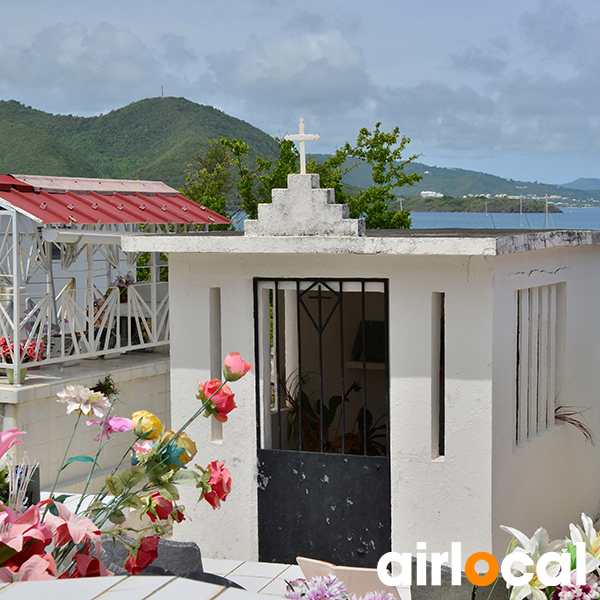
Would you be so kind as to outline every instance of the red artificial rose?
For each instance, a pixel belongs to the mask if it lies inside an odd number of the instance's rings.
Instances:
[[[216,420],[223,422],[227,422],[227,414],[233,410],[236,406],[233,393],[227,385],[224,385],[219,389],[222,383],[219,379],[214,379],[208,381],[202,385],[202,389],[206,398],[211,400],[215,405],[215,409],[218,414],[214,415]]]
[[[129,557],[125,563],[124,567],[131,575],[138,575],[156,559],[158,554],[157,549],[159,541],[158,537],[149,536],[144,538],[140,541],[136,558],[130,553]]]
[[[207,470],[210,471],[210,477],[208,484],[212,487],[210,492],[205,493],[204,498],[214,509],[220,508],[220,502],[225,501],[227,496],[231,491],[232,484],[229,470],[224,467],[224,461],[213,461],[207,466]]]
[[[237,381],[247,373],[247,372],[254,367],[249,363],[242,359],[240,353],[236,352],[230,352],[224,360],[224,366],[223,373],[226,381]]]
[[[175,509],[172,514],[172,516],[173,520],[177,523],[181,523],[185,518],[185,514],[177,507],[175,507]]]
[[[156,522],[157,518],[161,520],[166,520],[173,511],[173,506],[171,502],[161,496],[159,492],[156,492],[151,495],[151,507],[147,514],[152,522]]]

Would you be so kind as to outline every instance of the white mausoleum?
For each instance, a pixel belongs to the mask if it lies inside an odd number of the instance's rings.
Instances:
[[[501,560],[510,540],[499,525],[510,525],[530,534],[543,525],[554,539],[563,536],[582,511],[596,516],[600,499],[600,453],[576,428],[554,419],[558,407],[574,406],[587,409],[582,418],[598,437],[600,418],[598,407],[600,347],[599,290],[600,231],[365,231],[363,223],[348,219],[343,206],[334,204],[333,191],[318,189],[318,176],[302,173],[288,177],[288,189],[273,191],[273,205],[260,205],[258,221],[247,221],[245,231],[124,238],[125,252],[160,250],[169,254],[171,318],[171,399],[173,427],[184,422],[197,408],[196,382],[220,376],[222,358],[235,350],[256,367],[232,387],[238,407],[224,424],[199,418],[188,430],[199,447],[196,463],[224,460],[232,475],[233,490],[219,512],[196,503],[197,491],[192,489],[185,498],[192,521],[176,530],[178,537],[199,542],[205,557],[287,561],[298,553],[341,563],[374,566],[385,551],[416,552],[416,542],[427,542],[427,552],[449,552],[451,542],[462,542],[463,560],[475,551],[490,551]],[[346,394],[338,406],[333,397]]]

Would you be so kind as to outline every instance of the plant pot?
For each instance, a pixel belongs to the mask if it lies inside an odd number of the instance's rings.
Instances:
[[[8,381],[8,383],[13,384],[14,382],[14,369],[12,368],[6,367],[6,374]],[[25,380],[27,372],[27,367],[22,367],[20,370],[19,383],[22,384]]]

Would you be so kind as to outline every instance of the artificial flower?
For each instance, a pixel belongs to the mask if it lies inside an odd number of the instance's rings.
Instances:
[[[77,544],[87,540],[93,544],[96,556],[101,551],[101,542],[100,531],[94,522],[89,518],[77,515],[73,513],[63,504],[59,502],[52,502],[58,511],[58,517],[49,512],[46,515],[44,523],[53,534],[55,546],[60,547],[72,541]]]
[[[227,496],[231,491],[232,485],[230,473],[228,469],[224,467],[224,461],[213,461],[206,467],[210,474],[210,478],[208,482],[212,490],[205,493],[203,498],[215,509],[220,508],[220,502],[225,501]]]
[[[164,498],[157,492],[150,495],[150,505],[147,513],[149,518],[153,523],[157,520],[166,520],[173,511],[173,504],[168,500]]]
[[[114,573],[108,569],[106,567],[98,558],[89,556],[79,552],[76,556],[76,567],[73,572],[69,574],[69,578],[90,577],[99,577],[114,576]]]
[[[176,445],[177,448],[182,448],[183,452],[177,454],[177,456],[171,459],[172,461],[170,465],[174,470],[177,470],[185,465],[196,455],[197,451],[196,445],[185,432],[180,432],[177,438]],[[168,430],[163,436],[161,444],[166,444],[172,439],[175,434],[172,430]]]
[[[144,410],[133,412],[132,419],[134,428],[136,435],[143,436],[145,439],[154,440],[160,437],[164,428],[160,420],[153,414]]]
[[[382,591],[376,591],[374,592],[367,592],[361,600],[394,600],[394,597],[391,593]]]
[[[154,561],[158,555],[157,549],[159,541],[158,537],[149,536],[141,539],[137,552],[131,550],[129,557],[123,566],[131,575],[138,575]]]
[[[45,545],[51,541],[52,536],[49,530],[44,523],[41,523],[38,506],[32,506],[23,514],[17,513],[4,505],[0,514],[0,556],[3,558],[11,553],[7,548],[20,552],[26,544],[30,544],[36,540],[41,542]]]
[[[118,432],[125,432],[133,429],[133,421],[127,418],[115,417],[109,417],[103,420],[94,420],[86,421],[86,425],[103,425],[102,432],[95,437],[93,441],[99,441],[101,436],[106,436],[107,440],[111,439],[110,434]]]
[[[226,357],[224,361],[224,366],[223,373],[226,381],[231,382],[237,381],[247,373],[254,366],[242,359],[240,353],[236,352],[231,352]]]
[[[521,552],[529,556],[533,560],[533,565],[527,565],[523,562],[514,561],[511,570],[517,576],[529,573],[533,575],[530,580],[522,585],[513,587],[511,591],[510,600],[521,600],[529,596],[536,600],[548,600],[544,590],[548,587],[538,579],[536,572],[536,565],[541,556],[548,552],[557,552],[566,547],[566,541],[560,540],[551,542],[547,532],[544,528],[539,528],[531,538],[513,528],[501,526],[503,530],[511,534],[522,545],[515,547],[514,552]],[[555,577],[561,568],[558,563],[552,561],[545,570],[550,577]]]
[[[588,573],[596,569],[600,566],[600,534],[595,530],[593,522],[584,512],[581,516],[583,526],[583,530],[579,525],[570,524],[571,539],[573,543],[584,542],[586,547],[586,572]]]
[[[0,457],[3,457],[8,451],[11,448],[15,445],[24,443],[22,442],[24,441],[16,438],[27,433],[16,428],[12,428],[4,431],[0,433]]]
[[[342,582],[333,575],[319,576],[315,577],[308,582],[304,580],[296,580],[292,582],[291,581],[285,596],[289,600],[349,600],[349,594]]]
[[[4,566],[0,568],[0,582],[5,583],[10,583],[16,581],[49,580],[56,578],[56,568],[55,563],[51,555],[42,556],[37,553],[26,560],[23,564],[16,568],[11,569],[10,567]]]
[[[81,385],[67,385],[65,389],[57,394],[58,398],[58,402],[67,403],[67,414],[77,411],[86,416],[90,416],[94,415],[99,418],[104,419],[110,408],[110,402],[102,393],[93,391]]]
[[[237,407],[234,401],[234,395],[230,388],[217,379],[213,379],[204,383],[198,382],[199,385],[197,398],[204,402],[208,399],[210,403],[205,412],[205,416],[213,415],[215,419],[221,422],[226,422],[228,418],[227,414]]]
[[[138,460],[142,459],[139,457],[144,457],[148,456],[152,449],[156,446],[156,442],[151,440],[145,440],[141,442],[136,442],[133,446],[133,450],[138,456]]]
[[[600,595],[600,581],[597,573],[588,573],[586,577],[586,584],[579,586],[576,582],[576,572],[574,569],[571,573],[571,581],[569,585],[560,585],[556,587],[551,596],[551,600],[597,600]]]

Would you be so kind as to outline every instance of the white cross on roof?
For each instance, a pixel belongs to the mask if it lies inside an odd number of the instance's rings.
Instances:
[[[306,162],[305,141],[319,140],[319,135],[315,134],[305,134],[304,129],[304,118],[299,118],[299,134],[286,134],[283,139],[299,142],[300,152],[300,174],[306,174]]]

